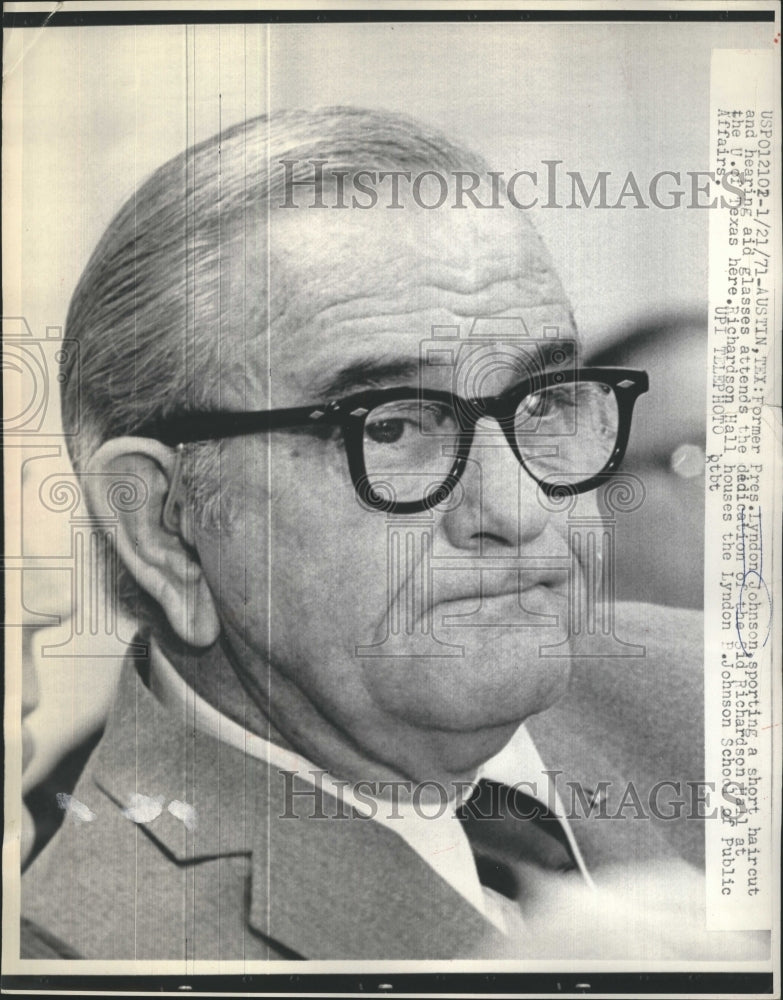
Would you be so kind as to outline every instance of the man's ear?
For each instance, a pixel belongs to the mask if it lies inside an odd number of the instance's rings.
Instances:
[[[185,492],[177,472],[183,455],[157,441],[140,437],[122,437],[107,441],[94,454],[82,479],[91,513],[100,517],[112,514],[118,518],[116,545],[119,557],[140,586],[151,595],[162,609],[176,635],[191,646],[204,647],[214,643],[221,632],[216,606],[194,547],[194,530],[192,511],[183,494],[167,504],[171,490]],[[132,486],[131,493],[139,492],[144,501],[107,507],[109,496],[120,496],[123,484]]]

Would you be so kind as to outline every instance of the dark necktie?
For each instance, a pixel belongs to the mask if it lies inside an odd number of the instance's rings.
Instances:
[[[576,862],[561,823],[543,803],[520,791],[499,783],[481,778],[474,794],[460,809],[458,814],[473,849],[479,878],[483,885],[513,900],[523,899],[525,895],[520,873],[528,865],[554,872],[567,872],[576,869]]]

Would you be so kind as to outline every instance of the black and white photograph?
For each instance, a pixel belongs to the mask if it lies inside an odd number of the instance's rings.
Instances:
[[[773,2],[602,4],[389,4],[65,3],[4,4],[3,255],[5,750],[2,931],[4,992],[86,989],[312,995],[780,995],[781,654],[781,9]]]

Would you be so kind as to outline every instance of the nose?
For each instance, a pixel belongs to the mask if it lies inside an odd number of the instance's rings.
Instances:
[[[484,552],[499,549],[518,551],[542,533],[551,515],[539,501],[537,484],[520,464],[495,420],[484,419],[478,422],[466,468],[461,480],[461,490],[458,497],[448,505],[443,517],[443,526],[449,540],[454,547]]]

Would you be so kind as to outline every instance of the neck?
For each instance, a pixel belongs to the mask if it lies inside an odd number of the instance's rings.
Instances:
[[[474,742],[468,734],[462,734],[459,751],[465,765],[455,769],[439,763],[457,758],[451,743],[455,737],[453,733],[426,732],[401,725],[399,735],[382,748],[380,755],[370,755],[325,718],[314,703],[290,680],[272,668],[249,672],[240,670],[223,633],[216,643],[205,649],[189,647],[166,636],[155,636],[161,651],[188,686],[211,706],[247,731],[304,757],[316,767],[327,771],[335,778],[353,783],[370,782],[376,789],[388,782],[399,790],[401,786],[425,780],[438,783],[449,792],[472,781],[481,762],[494,754],[510,737],[514,727],[486,734],[489,740],[487,747],[475,747],[475,761],[465,761],[466,744]]]
[[[155,640],[161,651],[190,689],[219,712],[236,723],[244,729],[287,749],[294,749],[276,728],[247,691],[233,665],[229,650],[223,633],[215,644],[203,650],[188,646],[169,635],[156,635]]]

